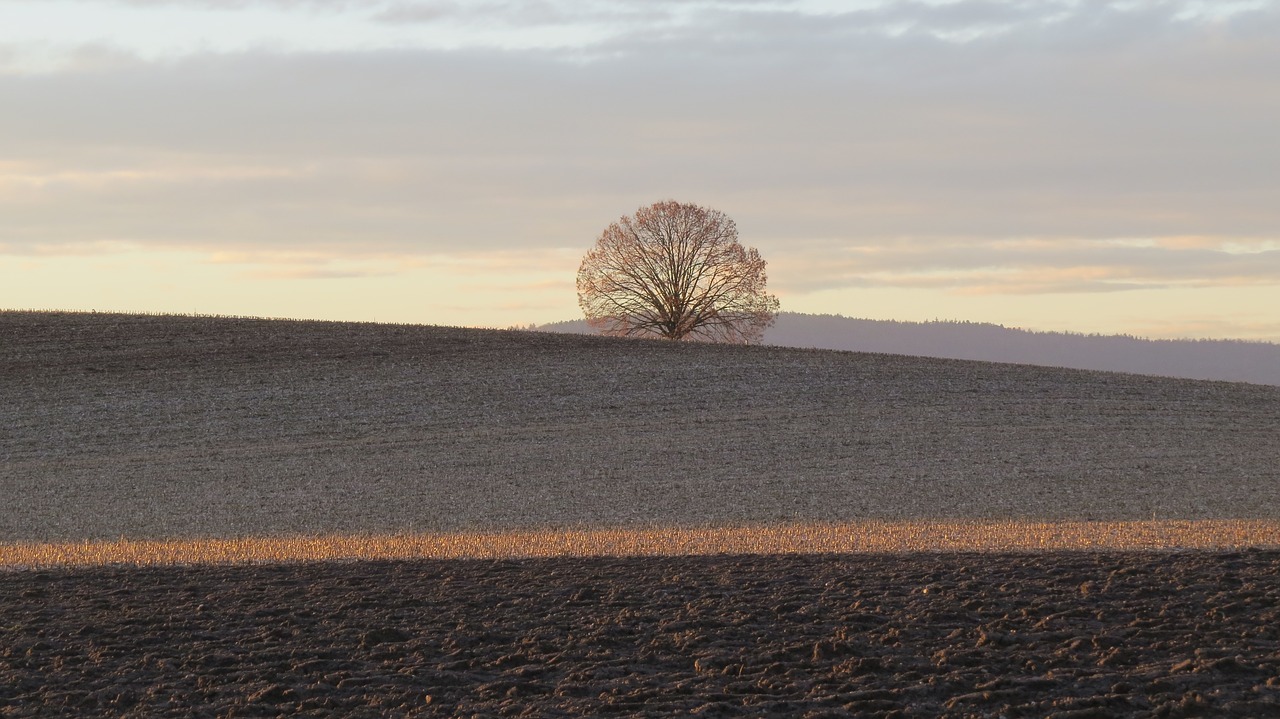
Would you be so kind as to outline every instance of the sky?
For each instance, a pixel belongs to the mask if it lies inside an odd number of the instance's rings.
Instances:
[[[760,249],[783,310],[893,320],[969,320],[1037,330],[1280,341],[1280,2],[1101,1],[572,0],[0,0],[0,307],[202,313],[502,327],[579,318],[574,281],[581,258],[608,224],[656,200],[675,199],[718,209],[736,220],[743,244]]]

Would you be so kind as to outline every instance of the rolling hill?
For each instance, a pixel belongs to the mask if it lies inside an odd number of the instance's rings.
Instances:
[[[835,351],[680,344],[547,333],[370,324],[192,317],[0,312],[0,495],[0,541],[470,530],[538,527],[685,526],[915,518],[1073,519],[1274,518],[1280,515],[1280,468],[1274,461],[1280,422],[1280,388],[1004,364]]]

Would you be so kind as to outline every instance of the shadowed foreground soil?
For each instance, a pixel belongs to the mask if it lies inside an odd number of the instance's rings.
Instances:
[[[1238,552],[730,556],[615,559],[421,561],[142,569],[108,568],[8,572],[0,583],[0,716],[576,716],[599,715],[801,716],[1280,716],[1280,551]]]

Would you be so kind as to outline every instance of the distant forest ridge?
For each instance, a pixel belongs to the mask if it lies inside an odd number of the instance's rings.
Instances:
[[[783,312],[764,336],[763,343],[777,346],[842,350],[1049,366],[1185,378],[1280,385],[1280,344],[1241,340],[1147,339],[1123,335],[1102,335],[1031,331],[992,324],[958,321],[905,322]],[[543,331],[589,334],[594,332],[583,319],[546,324],[533,328]]]

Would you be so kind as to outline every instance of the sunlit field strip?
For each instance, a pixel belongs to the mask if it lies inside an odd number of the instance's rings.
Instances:
[[[808,553],[887,553],[929,551],[1122,550],[1223,549],[1254,547],[1280,548],[1280,522],[1259,520],[1201,520],[1193,521],[1081,522],[869,522],[838,524],[800,524],[752,527],[547,530],[471,533],[275,538],[128,540],[62,543],[0,544],[0,568],[32,568],[63,566],[123,565],[133,566],[434,558],[440,559]]]

